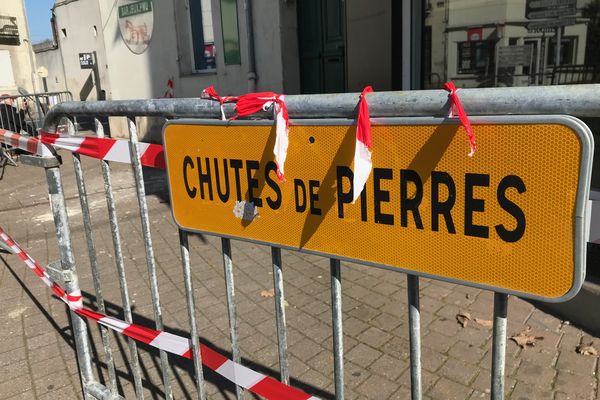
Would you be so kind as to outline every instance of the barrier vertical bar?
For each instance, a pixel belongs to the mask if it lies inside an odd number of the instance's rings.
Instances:
[[[70,279],[65,282],[65,291],[68,293],[75,293],[80,290],[77,277],[71,239],[65,200],[60,173],[58,165],[45,168],[51,205],[58,242],[61,265],[63,272],[71,273]],[[92,370],[92,360],[86,322],[82,317],[80,317],[70,310],[70,316],[76,348],[77,357],[84,395],[87,399],[90,397],[86,389],[87,384],[94,381],[94,376]]]
[[[205,400],[204,382],[197,324],[195,309],[195,304],[193,284],[191,273],[190,257],[189,252],[188,233],[180,229],[178,229],[179,235],[181,253],[185,287],[188,316],[190,327],[191,340],[193,352],[192,356],[194,365],[194,369],[197,388],[197,398],[200,400]]]
[[[92,226],[87,194],[81,163],[80,154],[72,153],[77,184],[84,227],[84,231],[88,252],[97,306],[100,313],[106,314],[105,304],[103,297],[99,271],[98,266],[96,250],[92,233]],[[105,360],[107,367],[109,379],[110,390],[113,396],[118,395],[116,375],[108,328],[100,326],[101,336],[103,345]]]
[[[334,259],[330,259],[331,290],[332,304],[333,347],[334,353],[334,367],[335,389],[335,400],[344,400],[344,381],[343,338],[343,325],[342,302],[342,292],[341,275],[340,260]]]
[[[505,365],[506,343],[507,319],[508,295],[501,293],[494,293],[494,307],[492,361],[491,390],[491,400],[504,400],[504,377]]]
[[[289,384],[289,373],[287,347],[287,334],[285,314],[283,278],[281,255],[281,249],[277,247],[271,247],[273,270],[273,276],[275,296],[275,308],[278,343],[278,348],[280,372],[280,381],[286,384]]]
[[[238,336],[237,317],[235,299],[233,268],[231,253],[231,243],[229,238],[221,238],[222,246],[223,261],[227,300],[229,321],[231,345],[232,345],[232,361],[239,364],[241,363],[241,357]],[[239,400],[243,400],[243,391],[241,387],[236,385],[236,398]]]
[[[411,376],[411,396],[412,400],[421,400],[422,396],[421,358],[421,345],[420,322],[419,287],[419,280],[418,276],[407,274],[407,287],[408,295],[409,317],[410,362]]]
[[[163,330],[162,315],[156,270],[153,247],[151,238],[150,227],[142,167],[139,154],[139,145],[136,125],[133,119],[128,117],[127,119],[129,135],[129,140],[131,160],[135,178],[142,228],[150,287],[156,330]],[[166,351],[160,350],[160,357],[163,383],[166,399],[172,399],[173,397],[168,367],[168,357]]]
[[[132,324],[132,314],[124,263],[123,254],[120,239],[120,233],[115,202],[113,194],[110,166],[107,161],[102,160],[101,163],[104,182],[104,186],[112,238],[117,272],[119,280],[120,291],[125,321]],[[135,340],[131,338],[127,338],[130,356],[130,364],[132,371],[136,396],[138,400],[143,400],[143,390],[140,369],[139,357]],[[102,125],[96,119],[96,128],[98,137],[103,137],[104,133]]]

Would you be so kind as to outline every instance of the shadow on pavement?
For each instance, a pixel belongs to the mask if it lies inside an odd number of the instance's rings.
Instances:
[[[150,362],[146,361],[149,357],[140,357],[140,365],[143,386],[152,393],[153,399],[160,399],[165,398],[161,383],[157,385],[151,380],[150,370],[155,369],[160,372],[160,357],[159,350],[153,347],[136,341],[138,347],[150,355]],[[61,328],[25,284],[4,257],[0,257],[5,266],[37,308],[70,348],[75,352],[75,347],[71,327]],[[185,399],[192,399],[196,398],[195,390],[186,386],[182,378],[185,373],[194,380],[194,370],[193,361],[173,355],[168,355],[172,373],[172,386],[175,382],[181,389]],[[204,380],[217,386],[223,398],[235,398],[235,385],[212,370],[203,367]],[[90,334],[90,342],[92,358],[100,383],[107,385],[107,365],[103,359],[102,345],[95,342]],[[333,400],[335,396],[331,393],[299,380],[291,378],[291,386],[326,400]],[[114,357],[118,354],[123,360],[129,360],[129,352],[126,337],[112,332],[112,349]],[[121,393],[125,382],[133,383],[133,374],[129,362],[125,362],[125,368],[116,368],[118,388]],[[278,371],[242,358],[242,364],[253,370],[275,378],[279,375]],[[123,308],[117,304],[105,301],[106,315],[124,320]],[[151,328],[155,326],[154,320],[135,313],[135,306],[132,306],[133,320],[136,324]],[[206,338],[200,337],[200,342],[230,359],[232,358],[231,352],[217,346]],[[85,306],[94,310],[98,309],[95,295],[82,291]],[[189,338],[189,332],[173,327],[165,326],[164,331]],[[97,330],[100,338],[100,326],[96,324],[88,324],[88,331]],[[260,397],[247,392],[256,399]],[[65,304],[65,312],[70,314],[68,309]],[[57,297],[53,296],[56,300],[60,301]]]

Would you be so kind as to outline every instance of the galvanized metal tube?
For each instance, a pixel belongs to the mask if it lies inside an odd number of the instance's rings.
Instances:
[[[407,280],[409,315],[409,329],[410,351],[411,388],[411,395],[412,400],[420,400],[422,396],[421,355],[420,313],[419,296],[419,280],[418,276],[407,274]]]
[[[108,161],[101,161],[104,182],[104,186],[112,238],[117,272],[118,276],[123,310],[125,319],[128,323],[132,323],[132,315],[131,306],[125,270],[123,253],[120,238],[120,234],[115,202],[113,194],[110,167]],[[136,396],[138,400],[144,400],[139,357],[135,340],[131,338],[127,338],[130,357],[129,363],[132,371]]]
[[[84,231],[88,252],[97,306],[100,313],[106,314],[106,311],[103,297],[97,258],[96,250],[93,239],[91,219],[85,182],[79,154],[72,153],[76,180],[78,189],[84,227]],[[108,328],[100,326],[102,340],[104,352],[104,360],[107,366],[110,390],[114,395],[118,394],[116,374],[112,352],[110,345],[110,338]]]
[[[332,313],[333,341],[334,363],[335,397],[336,400],[344,400],[344,369],[343,330],[342,294],[342,292],[340,260],[331,258],[330,261],[331,291],[332,305],[331,303]]]
[[[600,96],[596,96],[600,88],[600,84],[517,87],[462,89],[459,94],[462,104],[470,115],[543,114],[566,114],[584,117],[596,117],[600,109]],[[61,117],[66,115],[81,116],[87,115],[106,116],[155,116],[169,118],[183,117],[198,118],[220,118],[220,108],[218,102],[196,98],[192,99],[172,99],[133,100],[86,102],[64,102],[53,107],[46,116],[43,129],[48,132],[54,132]],[[448,92],[441,90],[423,90],[417,91],[378,92],[369,94],[369,108],[371,117],[436,116],[446,116],[448,112]],[[295,95],[286,96],[286,104],[291,118],[355,118],[356,114],[355,108],[359,97],[359,93]],[[233,104],[225,104],[226,115],[233,115]],[[270,119],[273,113],[265,112],[259,115]]]
[[[98,382],[89,382],[86,386],[87,393],[92,397],[99,400],[125,400],[123,397],[117,394],[113,394],[108,388]]]
[[[71,278],[66,282],[64,288],[67,293],[72,293],[80,290],[76,271],[67,212],[60,172],[58,167],[45,168],[46,177],[58,243],[62,271],[71,272]],[[92,360],[86,321],[71,310],[70,315],[79,368],[84,394],[87,398],[86,385],[90,382],[95,380],[92,369]]]
[[[183,270],[185,288],[187,305],[188,317],[190,325],[190,331],[193,354],[194,369],[197,389],[197,399],[202,400],[206,399],[204,388],[204,381],[197,325],[193,283],[192,279],[191,270],[189,250],[188,236],[187,232],[179,229],[179,236]]]
[[[229,238],[221,238],[222,246],[223,261],[227,300],[231,342],[232,348],[232,360],[236,363],[241,363],[241,357],[238,336],[237,316],[236,309],[234,284],[233,267],[231,252],[231,243]],[[243,400],[243,391],[241,387],[236,385],[236,398],[239,400]]]
[[[288,364],[287,343],[287,332],[285,314],[285,306],[283,282],[282,260],[281,255],[281,249],[277,247],[271,247],[273,273],[273,277],[275,297],[275,305],[276,323],[278,343],[278,349],[280,372],[280,381],[288,385],[290,381]]]
[[[133,170],[136,183],[136,188],[140,212],[141,222],[146,256],[146,260],[150,286],[155,324],[157,330],[163,330],[162,315],[162,311],[160,305],[160,300],[154,253],[151,236],[150,227],[142,167],[139,154],[139,145],[136,124],[132,118],[127,118],[129,135],[130,152]],[[173,395],[170,381],[168,359],[166,351],[160,350],[160,362],[164,389],[166,399],[172,399]]]
[[[507,322],[508,294],[494,293],[494,305],[492,357],[491,392],[491,400],[504,400],[504,377],[505,365]]]

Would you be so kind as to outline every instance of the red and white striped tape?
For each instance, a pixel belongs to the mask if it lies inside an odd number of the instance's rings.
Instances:
[[[3,143],[39,156],[47,157],[54,156],[52,149],[48,146],[44,144],[36,138],[32,137],[25,136],[0,128],[0,136]]]
[[[55,155],[54,148],[59,148],[98,159],[131,164],[131,159],[128,141],[108,138],[84,137],[50,134],[42,131],[41,140],[37,138],[25,136],[6,130],[0,128],[0,135],[3,143],[39,156],[47,157]],[[148,167],[165,169],[164,149],[162,145],[139,142],[139,152],[141,164]]]
[[[41,141],[46,144],[80,154],[103,160],[125,163],[131,163],[131,158],[129,148],[129,142],[126,140],[120,140],[108,138],[86,137],[50,134],[42,131]],[[164,150],[162,145],[139,142],[139,154],[142,165],[150,167],[165,168]]]
[[[156,348],[188,359],[192,359],[193,350],[189,339],[181,336],[144,327],[101,314],[83,307],[81,292],[79,291],[67,294],[47,273],[35,260],[31,257],[0,227],[0,237],[49,288],[76,313],[81,316],[94,321],[114,331]],[[200,351],[203,364],[237,385],[267,399],[312,400],[320,400],[316,397],[311,396],[301,391],[232,361],[204,344],[200,344]]]

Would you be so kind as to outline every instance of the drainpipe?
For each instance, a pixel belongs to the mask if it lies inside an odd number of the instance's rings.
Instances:
[[[252,4],[252,0],[245,0],[244,4],[245,12],[245,20],[247,41],[248,63],[248,92],[256,92],[256,85],[257,77],[255,69],[255,57],[254,38],[253,23]]]

